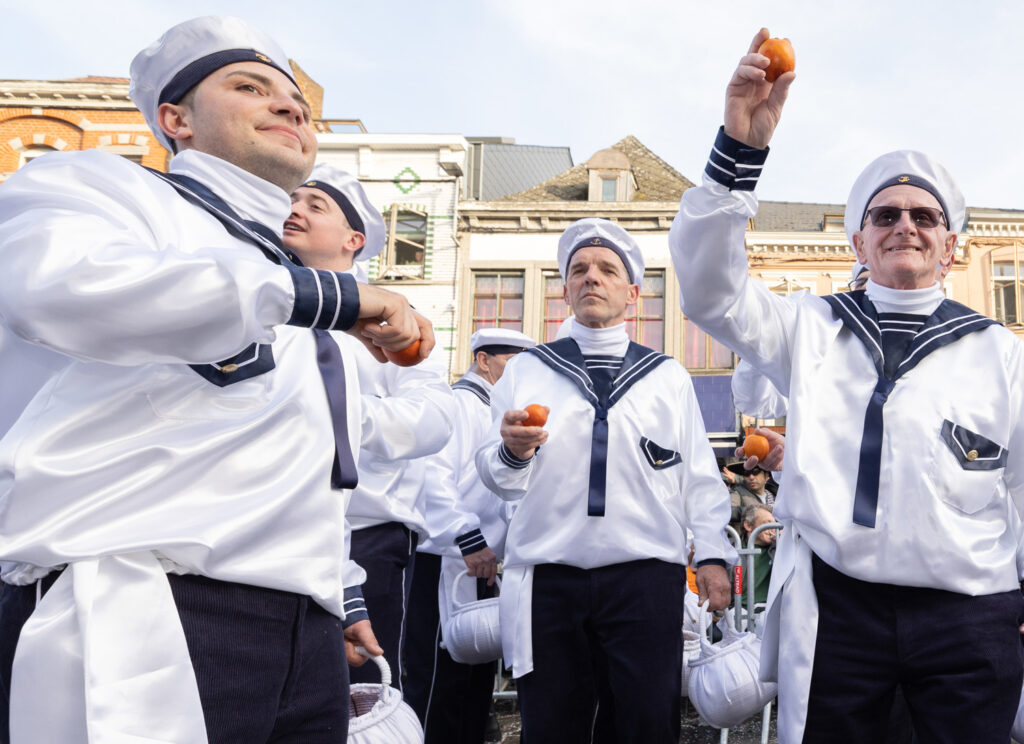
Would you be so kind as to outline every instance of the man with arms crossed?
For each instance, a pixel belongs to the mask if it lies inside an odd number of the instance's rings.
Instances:
[[[484,483],[502,498],[517,501],[506,544],[501,622],[505,660],[512,663],[522,710],[524,736],[531,744],[589,742],[597,689],[610,689],[615,730],[619,743],[676,744],[678,736],[687,527],[693,531],[701,601],[721,610],[730,601],[726,566],[737,558],[723,533],[729,518],[729,500],[710,448],[689,376],[677,361],[628,340],[624,322],[628,307],[636,303],[645,266],[638,246],[626,231],[608,220],[589,218],[572,223],[558,241],[558,264],[565,282],[564,297],[576,316],[568,338],[532,348],[513,358],[490,396],[496,420],[475,459]],[[523,426],[526,405],[537,403],[551,408],[545,428]]]
[[[295,266],[279,246],[280,228],[289,210],[288,194],[308,176],[317,149],[306,103],[291,76],[287,57],[271,39],[235,18],[208,17],[177,25],[134,59],[131,70],[133,99],[160,140],[176,153],[166,177],[95,150],[41,157],[6,181],[0,194],[0,346],[0,388],[4,397],[0,444],[0,555],[4,585],[0,599],[0,709],[12,743],[142,739],[183,744],[293,740],[332,744],[346,741],[348,680],[343,639],[344,513],[358,440],[358,407],[345,400],[355,375],[322,377],[317,358],[341,359],[319,332],[346,328],[390,349],[403,348],[422,334],[424,355],[433,347],[432,333],[399,295],[357,285],[349,276]],[[348,616],[350,640],[373,644],[364,611]]]
[[[935,273],[949,261],[965,216],[965,200],[947,170],[926,155],[906,150],[884,154],[868,165],[853,185],[845,212],[846,232],[858,257],[871,271],[865,290],[826,296],[777,297],[748,275],[744,230],[757,205],[753,192],[794,73],[786,73],[770,84],[763,78],[768,59],[755,51],[769,33],[762,28],[736,70],[727,90],[725,117],[701,186],[687,191],[669,237],[686,315],[768,377],[789,399],[786,468],[774,515],[784,525],[772,575],[762,673],[779,669],[779,742],[882,742],[895,690],[900,686],[923,742],[1007,741],[1020,696],[1023,657],[1018,630],[1024,611],[1016,559],[1019,513],[1024,505],[1024,451],[1012,449],[1024,434],[1024,345],[1008,330],[944,296]]]

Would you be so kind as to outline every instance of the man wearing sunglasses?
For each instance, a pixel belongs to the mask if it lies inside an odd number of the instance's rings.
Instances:
[[[1024,663],[1018,630],[1024,613],[1016,556],[1024,498],[1024,452],[1012,446],[1024,436],[1024,345],[999,324],[945,297],[935,276],[949,266],[966,213],[964,197],[948,172],[930,157],[914,151],[891,152],[872,161],[853,184],[845,214],[847,235],[858,259],[872,272],[864,290],[827,296],[778,297],[747,275],[744,236],[747,220],[756,213],[755,187],[794,75],[788,72],[770,84],[763,76],[768,60],[756,51],[769,32],[762,28],[738,66],[727,89],[725,118],[700,187],[686,191],[669,237],[686,315],[764,374],[789,397],[786,474],[773,513],[784,526],[773,571],[761,675],[779,677],[779,742],[882,742],[896,689],[901,688],[920,739],[939,743],[1008,741],[1020,694]]]

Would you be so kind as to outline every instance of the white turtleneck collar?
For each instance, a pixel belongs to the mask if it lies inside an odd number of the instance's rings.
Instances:
[[[472,370],[470,368],[463,376],[463,378],[474,382],[484,388],[489,394],[492,389],[492,384],[487,380]]]
[[[911,314],[928,316],[932,314],[945,298],[940,282],[936,281],[932,286],[920,289],[904,290],[892,289],[878,284],[869,278],[866,287],[866,293],[878,312]]]
[[[207,186],[245,219],[260,222],[280,236],[283,231],[283,224],[291,212],[290,196],[281,188],[218,157],[190,149],[176,154],[170,162],[170,171],[192,177]]]
[[[584,355],[590,355],[599,354],[620,357],[624,357],[630,342],[623,323],[607,328],[589,328],[572,319],[569,325],[569,334],[577,343]]]

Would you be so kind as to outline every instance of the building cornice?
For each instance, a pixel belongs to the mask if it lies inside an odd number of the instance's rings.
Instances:
[[[128,82],[59,81],[0,80],[0,105],[12,107],[25,107],[132,110],[136,108],[128,95]]]

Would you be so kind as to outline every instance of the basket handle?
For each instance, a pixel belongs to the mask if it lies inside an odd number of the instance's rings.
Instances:
[[[372,655],[362,646],[355,647],[356,652],[376,664],[380,672],[381,678],[381,699],[383,700],[385,691],[391,684],[392,678],[392,674],[388,663],[382,654],[377,656]]]
[[[460,610],[472,603],[466,602],[460,602],[458,596],[458,587],[460,582],[464,577],[468,577],[468,570],[464,569],[458,573],[453,581],[452,588],[452,603],[456,610]],[[496,576],[495,578],[495,582],[499,589],[501,584],[500,578]]]

